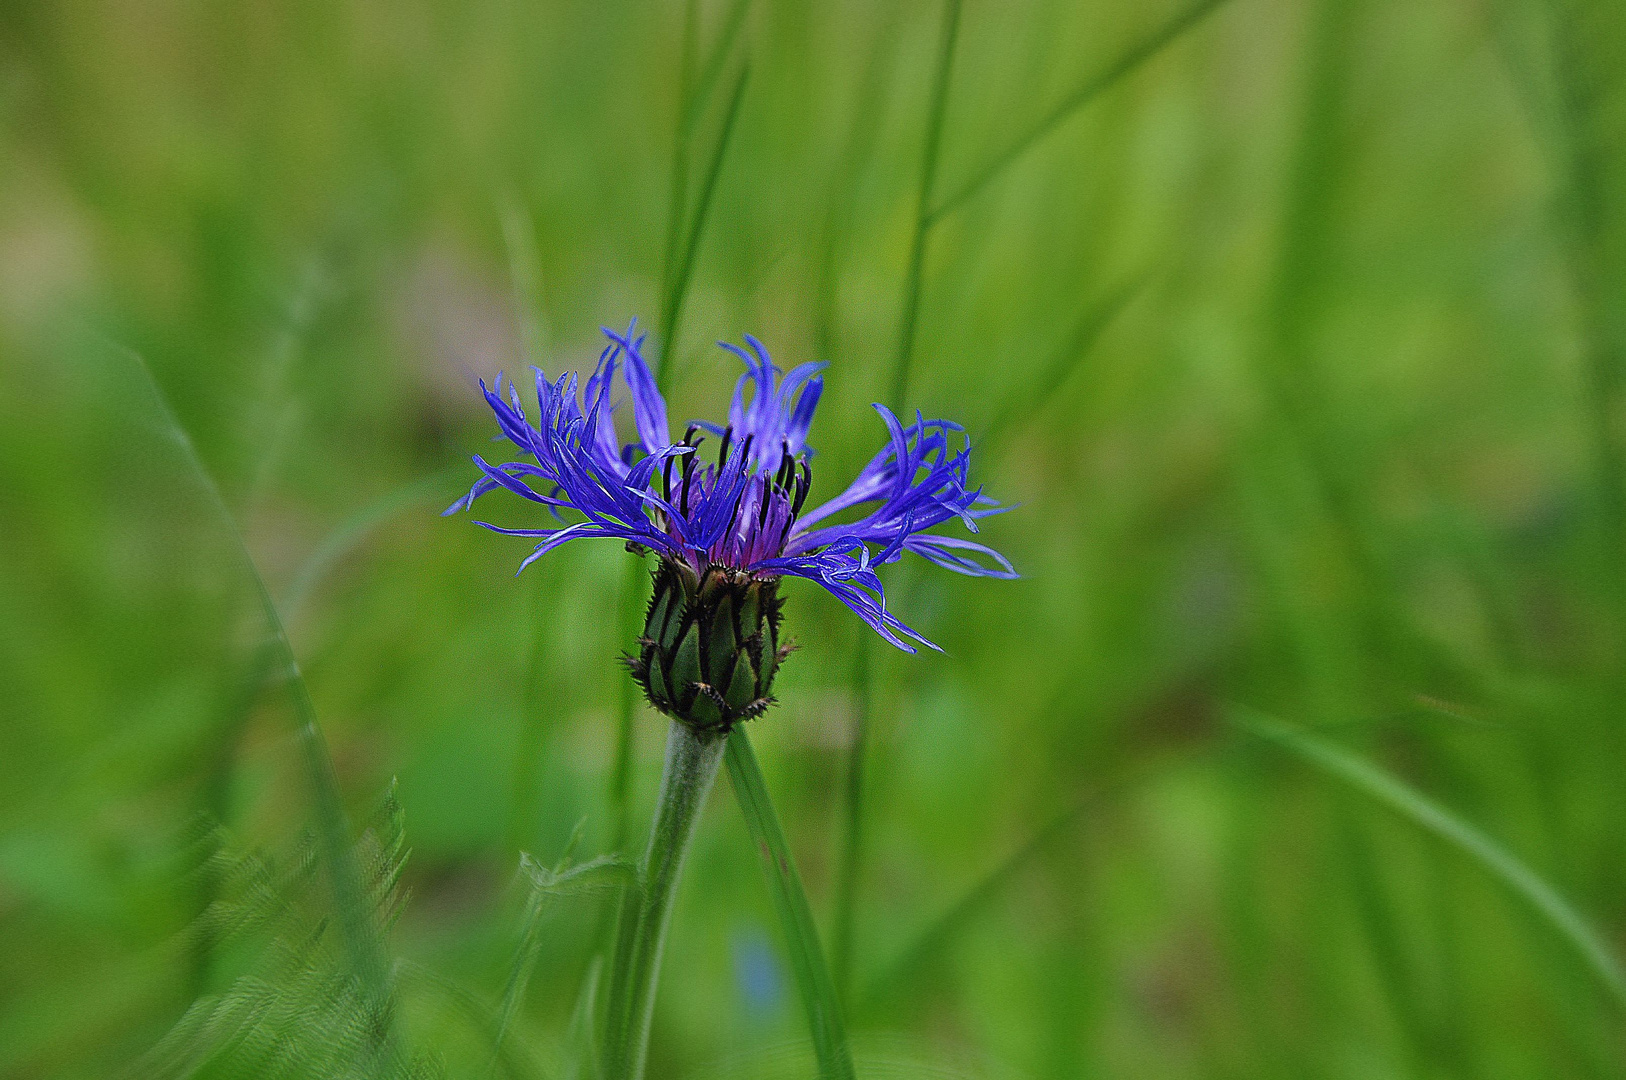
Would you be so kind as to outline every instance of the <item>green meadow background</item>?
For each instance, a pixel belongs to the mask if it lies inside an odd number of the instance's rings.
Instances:
[[[590,367],[608,326],[639,316],[668,368],[675,419],[721,415],[739,365],[712,342],[755,333],[783,364],[831,361],[815,429],[814,501],[834,495],[884,440],[871,401],[961,421],[974,441],[973,478],[1018,509],[983,526],[1022,580],[963,579],[908,560],[884,571],[893,608],[944,652],[897,654],[815,586],[785,586],[796,652],[777,683],[781,705],[748,727],[818,922],[861,1078],[1599,1078],[1626,1075],[1626,193],[1626,6],[1580,0],[711,0],[641,5],[620,0],[30,0],[0,4],[0,1077],[368,1076],[352,969],[383,972],[400,1059],[427,1077],[583,1077],[615,868],[568,869],[643,844],[666,722],[632,700],[619,665],[645,582],[616,543],[574,543],[513,576],[527,545],[436,514],[471,482],[494,429],[474,378]],[[754,844],[726,780],[708,804],[678,899],[653,1031],[650,1078],[814,1076],[797,983]],[[479,517],[536,525],[535,508],[496,494]],[[361,926],[381,927],[374,955],[345,956]],[[297,673],[270,628],[257,581],[284,626]]]

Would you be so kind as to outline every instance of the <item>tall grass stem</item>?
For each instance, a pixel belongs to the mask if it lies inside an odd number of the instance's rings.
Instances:
[[[702,184],[694,215],[682,247],[676,271],[662,309],[662,321],[657,339],[658,352],[654,375],[663,396],[669,392],[672,375],[671,368],[676,336],[680,332],[682,312],[717,186],[750,75],[750,63],[742,65],[731,91],[718,140]]]

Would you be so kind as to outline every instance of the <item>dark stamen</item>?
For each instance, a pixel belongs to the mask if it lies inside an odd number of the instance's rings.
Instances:
[[[730,424],[724,431],[718,457],[718,466],[720,470],[726,463],[729,449],[733,434],[732,426]]]
[[[792,518],[796,517],[800,512],[811,487],[811,475],[810,468],[804,460],[801,464],[801,474],[797,482],[797,489],[791,513]]]
[[[671,499],[671,479],[675,458],[679,455],[674,455],[667,458],[664,464],[662,478],[663,499],[670,505]]]
[[[738,525],[738,516],[743,496],[750,485],[742,485],[729,515],[728,519],[731,529]]]
[[[766,480],[763,480],[759,511],[758,516],[759,520],[758,523],[759,529],[765,526],[766,518],[770,501],[770,493],[769,486]]]
[[[680,512],[686,519],[689,515],[688,504],[692,476],[694,471],[695,454],[684,455],[681,480],[682,486],[680,506]]]

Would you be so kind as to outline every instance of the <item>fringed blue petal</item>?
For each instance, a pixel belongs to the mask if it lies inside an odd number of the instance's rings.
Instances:
[[[475,455],[481,477],[446,513],[467,509],[475,499],[500,488],[548,508],[561,528],[510,528],[479,522],[495,532],[540,540],[521,568],[562,544],[578,538],[614,538],[642,545],[700,570],[713,561],[755,572],[808,578],[832,593],[887,641],[905,651],[937,647],[888,611],[877,569],[911,551],[945,569],[972,576],[1016,577],[1009,560],[983,543],[925,532],[955,517],[974,533],[979,519],[1009,510],[968,485],[970,441],[956,452],[949,444],[960,425],[916,416],[907,426],[885,406],[875,406],[889,434],[886,443],[841,495],[798,517],[809,481],[807,435],[823,390],[822,363],[802,363],[783,378],[760,341],[747,335],[744,348],[721,342],[747,368],[734,389],[728,428],[701,421],[695,426],[722,438],[716,465],[698,462],[698,440],[671,444],[665,403],[645,362],[635,320],[623,335],[606,329],[608,343],[590,377],[567,371],[551,382],[540,368],[535,371],[537,416],[528,417],[516,387],[500,377],[481,389],[502,434],[527,460],[493,464]],[[638,442],[622,446],[615,433],[613,388],[618,366],[632,401]],[[867,514],[851,524],[815,526],[837,513],[868,506]],[[561,511],[583,519],[567,525]],[[529,481],[542,481],[547,495]]]

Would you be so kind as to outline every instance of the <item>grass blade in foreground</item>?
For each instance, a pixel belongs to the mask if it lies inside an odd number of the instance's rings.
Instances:
[[[394,1059],[393,1014],[387,967],[371,913],[367,911],[360,871],[356,863],[331,758],[310,697],[282,619],[228,503],[142,355],[124,349],[139,370],[170,436],[176,441],[229,532],[258,597],[270,637],[270,645],[288,680],[289,694],[298,722],[297,735],[314,790],[319,840],[328,867],[338,919],[355,975],[370,997],[377,1051],[385,1063]]]
[[[1572,946],[1622,1008],[1626,1008],[1626,973],[1602,939],[1556,890],[1511,853],[1481,831],[1386,772],[1319,737],[1252,710],[1233,707],[1228,717],[1239,727],[1286,750],[1367,795],[1463,852],[1529,905]]]
[[[784,931],[822,1080],[851,1080],[855,1075],[836,993],[821,950],[811,911],[770,799],[754,751],[743,728],[736,728],[727,739],[726,761],[733,789],[764,864],[772,898]]]

